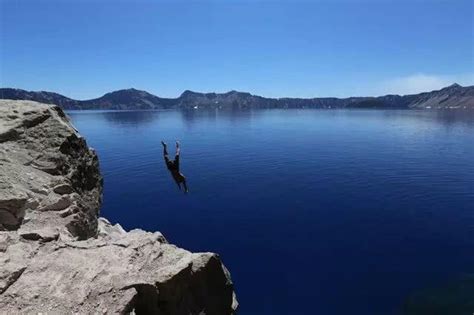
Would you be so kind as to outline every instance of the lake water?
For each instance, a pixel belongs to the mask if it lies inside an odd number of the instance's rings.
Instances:
[[[138,228],[161,231],[169,241],[192,251],[217,251],[231,272],[240,304],[239,314],[397,314],[408,295],[422,288],[435,287],[465,274],[474,272],[474,113],[449,111],[345,110],[286,110],[218,111],[68,112],[74,124],[98,152],[105,183],[102,215],[127,229]],[[161,139],[168,141],[170,154],[174,156],[174,140],[179,139],[182,145],[181,168],[188,180],[190,192],[187,196],[178,190],[163,162]]]

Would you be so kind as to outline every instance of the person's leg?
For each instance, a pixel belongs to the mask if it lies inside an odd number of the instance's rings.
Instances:
[[[164,156],[168,156],[167,148],[167,144],[165,142],[161,141],[161,143],[163,146],[163,154]]]
[[[165,142],[161,141],[161,142],[163,146],[163,154],[166,165],[169,166],[170,164],[170,162],[167,150],[167,144]]]
[[[179,172],[180,164],[180,158],[179,153],[177,153],[174,160],[174,165],[177,171]]]
[[[180,164],[179,166],[180,161],[179,156],[180,158],[180,145],[178,141],[176,141],[176,153],[174,161],[174,164],[177,170],[179,171],[179,168]]]
[[[188,193],[188,191],[189,191],[186,183],[186,179],[184,177],[183,183],[182,181],[183,185],[185,194],[186,193]]]

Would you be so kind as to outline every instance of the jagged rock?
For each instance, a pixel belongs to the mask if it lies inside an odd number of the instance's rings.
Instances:
[[[139,230],[125,231],[118,225],[112,225],[106,219],[98,217],[102,191],[102,179],[96,154],[72,126],[62,110],[57,107],[26,101],[0,101],[0,310],[5,313],[100,313],[211,314],[222,315],[235,313],[237,306],[230,275],[215,253],[191,253],[168,243],[159,232],[152,233]]]
[[[78,238],[84,239],[96,235],[98,210],[100,206],[102,190],[102,179],[99,172],[97,155],[88,148],[84,140],[70,124],[63,111],[58,106],[49,106],[27,101],[8,101],[2,100],[0,104],[0,210],[5,221],[0,221],[3,230],[15,230],[19,228],[26,214],[30,212],[29,223],[33,225],[58,229],[62,238]],[[58,193],[53,190],[59,185],[69,185],[72,189],[71,194]],[[58,211],[73,207],[79,210],[72,215],[64,217]],[[57,213],[45,216],[34,214],[40,211],[56,211]]]

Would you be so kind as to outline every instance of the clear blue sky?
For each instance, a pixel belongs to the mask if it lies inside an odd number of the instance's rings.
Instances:
[[[356,0],[284,1],[135,1],[37,0],[25,1],[1,0],[0,86],[37,90],[55,91],[77,99],[98,97],[108,91],[132,87],[143,89],[160,96],[176,97],[185,89],[207,92],[212,91],[221,92],[233,89],[270,97],[289,96],[301,97],[326,96],[374,95],[390,93],[408,93],[435,88],[457,81],[461,84],[474,84],[474,9],[472,0],[413,0],[407,1],[383,0],[361,1]]]

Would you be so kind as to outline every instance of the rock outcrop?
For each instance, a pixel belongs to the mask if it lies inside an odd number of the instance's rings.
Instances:
[[[168,243],[159,232],[152,233],[139,230],[125,231],[118,225],[111,225],[105,218],[99,218],[102,190],[102,182],[97,155],[71,125],[63,111],[58,107],[27,101],[15,101],[1,100],[0,105],[0,311],[7,313],[106,313],[177,314],[233,314],[237,306],[230,275],[215,253],[192,253]]]

